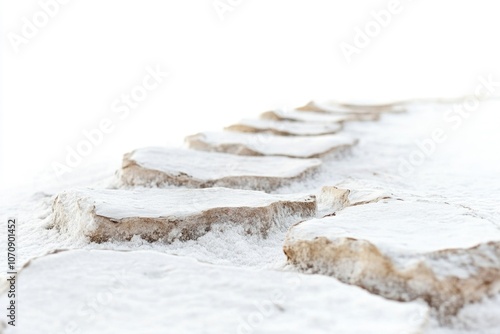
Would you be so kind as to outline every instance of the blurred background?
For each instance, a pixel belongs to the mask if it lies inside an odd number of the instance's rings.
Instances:
[[[478,77],[492,75],[500,81],[498,34],[500,27],[496,3],[492,1],[413,0],[387,1],[278,0],[272,1],[240,0],[201,1],[129,0],[60,0],[4,0],[2,4],[1,44],[0,187],[35,186],[60,180],[54,171],[54,162],[64,164],[70,151],[76,149],[94,129],[107,129],[100,140],[98,135],[89,151],[63,178],[69,179],[89,166],[101,164],[111,169],[118,168],[123,153],[142,146],[182,145],[184,136],[204,130],[213,130],[273,108],[296,107],[312,100],[368,101],[382,102],[402,99],[432,97],[455,97],[472,93],[478,84]],[[145,92],[139,88],[154,71],[169,72],[154,89]],[[133,92],[139,101],[131,101],[129,109],[124,99]]]

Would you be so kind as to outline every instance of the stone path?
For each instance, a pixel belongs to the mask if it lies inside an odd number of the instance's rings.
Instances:
[[[307,332],[316,333],[419,333],[454,322],[462,314],[470,315],[480,302],[500,308],[500,229],[492,222],[493,212],[482,216],[460,203],[442,200],[439,193],[421,197],[422,189],[410,183],[398,184],[398,176],[388,172],[386,166],[376,164],[377,155],[403,154],[404,140],[400,143],[392,132],[379,137],[375,146],[382,149],[367,151],[375,166],[343,166],[343,156],[333,154],[362,144],[363,127],[374,129],[376,121],[388,114],[405,116],[403,104],[362,105],[313,102],[293,110],[268,112],[255,119],[244,120],[219,132],[205,132],[185,138],[189,148],[149,147],[126,153],[116,181],[107,187],[69,189],[55,196],[45,227],[61,235],[85,241],[89,248],[132,240],[140,243],[187,244],[180,257],[154,252],[139,251],[130,244],[125,248],[131,252],[77,250],[41,257],[23,269],[26,285],[34,289],[36,277],[51,274],[77,281],[76,274],[89,278],[88,285],[93,294],[118,271],[128,270],[134,282],[144,279],[144,284],[134,283],[119,299],[125,305],[144,295],[171,298],[178,309],[172,309],[169,303],[162,303],[159,308],[166,318],[153,318],[156,312],[141,313],[141,317],[171,325],[176,317],[182,318],[172,329],[177,333],[200,331],[198,322],[183,319],[186,314],[205,321],[217,316],[228,316],[206,332],[215,333],[243,330],[256,333]],[[287,231],[283,246],[287,261],[278,270],[238,268],[204,264],[189,258],[189,250],[211,241],[216,249],[225,233],[233,233],[232,227],[240,228],[247,240],[264,240],[276,230]],[[252,324],[251,299],[268,301],[269,290],[286,290],[287,300],[269,303],[272,315],[268,317],[259,309],[258,323]],[[44,310],[37,309],[37,293],[25,293],[26,312],[39,314],[38,325],[42,326]],[[63,308],[69,296],[82,301],[81,286],[64,290],[59,312],[71,319],[71,312]],[[355,177],[372,168],[372,174],[387,172],[372,183]],[[281,283],[287,275],[295,275],[302,282],[299,289]],[[335,179],[335,166],[352,172],[353,179]],[[294,191],[295,185],[310,180],[315,186],[307,193]],[[242,249],[239,245],[230,245],[233,236],[220,242],[228,247],[228,257]],[[131,317],[123,308],[111,309],[109,317]],[[53,286],[35,286],[49,295]],[[104,324],[97,323],[95,333],[105,333]],[[345,130],[352,123],[356,131]],[[393,150],[382,152],[384,145]],[[473,204],[482,205],[476,198]]]

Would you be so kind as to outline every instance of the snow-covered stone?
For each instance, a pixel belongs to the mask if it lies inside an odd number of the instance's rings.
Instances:
[[[151,251],[137,251],[133,252],[76,250],[60,252],[32,260],[19,276],[18,286],[22,288],[20,320],[15,329],[9,328],[6,333],[72,333],[101,334],[171,333],[180,334],[204,333],[209,334],[232,333],[236,334],[311,333],[333,333],[352,334],[363,333],[384,334],[421,333],[426,329],[429,318],[428,307],[422,303],[403,303],[387,300],[369,293],[359,288],[343,284],[334,279],[322,276],[313,276],[287,272],[263,270],[259,271],[200,263],[193,259],[169,255]],[[7,305],[6,293],[0,296],[1,305]]]
[[[350,115],[348,114],[357,115],[365,115],[381,113],[387,112],[394,113],[400,113],[405,111],[405,110],[400,103],[374,104],[363,104],[341,103],[333,101],[321,102],[311,101],[303,106],[295,109],[297,110],[328,113]]]
[[[491,297],[487,297],[476,303],[466,305],[457,313],[456,317],[452,318],[446,326],[436,326],[435,321],[431,321],[432,325],[425,333],[432,334],[495,334],[500,333],[500,318],[499,314],[500,306],[500,294],[497,294]]]
[[[189,144],[190,148],[213,152],[222,152],[240,155],[259,156],[283,156],[297,158],[315,158],[346,149],[356,144],[357,140],[345,135],[302,136],[283,136],[268,134],[256,134],[242,133],[227,131],[220,132],[205,132],[190,136],[186,138],[186,142]]]
[[[289,195],[268,194],[263,192],[223,188],[191,189],[168,189],[140,188],[135,190],[112,189],[78,189],[61,193],[55,198],[52,209],[53,226],[63,233],[84,236],[95,242],[111,240],[129,240],[136,235],[146,240],[153,241],[161,240],[167,242],[194,239],[204,234],[217,224],[239,224],[244,226],[249,234],[260,234],[264,236],[274,226],[281,227],[315,215],[316,209],[315,197],[301,194]]]
[[[298,159],[283,157],[251,157],[220,153],[212,153],[194,150],[155,147],[139,149],[125,155],[120,175],[120,179],[125,185],[160,186],[172,185],[196,188],[202,188],[215,186],[270,191],[311,174],[320,166],[321,161],[317,159]]]
[[[343,128],[341,123],[306,122],[284,121],[280,121],[261,119],[244,119],[238,123],[225,128],[224,130],[253,133],[266,133],[289,136],[305,136],[318,135],[333,134],[338,132]]]
[[[280,110],[269,111],[261,114],[260,117],[262,119],[280,121],[305,122],[337,123],[342,123],[352,121],[377,121],[380,117],[379,113],[363,113],[337,114],[320,111],[315,111],[299,110],[295,109],[286,111]]]
[[[333,216],[301,222],[290,228],[285,241],[284,250],[291,263],[304,270],[333,276],[346,283],[357,285],[387,298],[406,301],[422,298],[443,317],[455,314],[462,306],[498,292],[500,288],[500,230],[492,222],[474,215],[472,211],[464,207],[435,202],[392,200],[350,207],[338,212]]]
[[[384,199],[388,199],[392,197],[390,193],[386,191],[367,187],[359,182],[348,181],[335,185],[337,186],[323,186],[318,196],[318,207],[319,211],[338,211],[350,206],[360,205],[377,202]]]

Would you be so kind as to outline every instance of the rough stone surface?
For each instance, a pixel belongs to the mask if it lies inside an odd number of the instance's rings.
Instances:
[[[234,188],[270,191],[311,174],[321,165],[321,161],[317,159],[296,159],[284,157],[251,157],[212,152],[212,153],[194,150],[163,148],[147,148],[134,151],[125,155],[120,173],[120,181],[127,186],[182,186],[194,188],[203,188],[215,186]]]
[[[247,233],[265,235],[274,226],[286,226],[301,219],[314,216],[316,209],[316,202],[314,196],[302,195],[273,195],[262,192],[221,188],[195,189],[155,189],[144,188],[135,190],[89,189],[79,189],[61,193],[55,199],[53,205],[53,226],[63,233],[82,235],[96,242],[111,240],[128,240],[137,235],[149,241],[161,240],[167,242],[194,239],[206,233],[216,224],[241,224],[247,229]]]
[[[321,110],[300,110],[294,109],[296,110],[280,111],[282,110],[269,111],[261,114],[261,119],[280,121],[305,122],[341,123],[353,121],[375,121],[380,118],[380,114],[375,112],[371,113],[332,113]]]
[[[357,140],[348,136],[342,135],[302,136],[282,136],[267,134],[252,134],[227,131],[221,132],[207,132],[201,133],[187,137],[186,140],[190,148],[213,152],[221,152],[240,155],[259,156],[283,156],[297,158],[316,158],[324,156],[334,152],[342,151],[356,144]]]
[[[310,102],[303,106],[295,109],[302,111],[308,111],[324,113],[341,114],[364,115],[374,114],[387,112],[394,113],[398,113],[406,111],[401,104],[397,103],[377,104],[360,104],[342,103],[331,101],[329,101],[322,103],[314,101],[310,101]]]
[[[392,196],[389,192],[377,189],[373,189],[365,186],[357,182],[352,181],[348,181],[335,185],[337,186],[324,186],[318,196],[318,205],[320,211],[338,211],[350,206],[360,205],[377,202],[381,200],[391,198]]]
[[[227,130],[232,131],[252,133],[265,133],[288,136],[307,136],[318,135],[333,134],[339,132],[342,128],[342,124],[340,123],[306,122],[280,121],[261,119],[244,119],[238,123],[225,128]]]
[[[488,221],[470,214],[469,210],[444,203],[417,202],[392,200],[356,206],[337,212],[335,216],[301,222],[290,228],[283,247],[290,263],[305,271],[333,276],[346,283],[353,284],[390,299],[406,301],[422,298],[436,310],[441,319],[457,313],[463,306],[499,292],[500,288],[500,232],[496,226]]]

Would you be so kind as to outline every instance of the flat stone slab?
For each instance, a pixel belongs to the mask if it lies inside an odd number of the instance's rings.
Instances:
[[[279,121],[303,122],[328,123],[342,123],[356,121],[377,121],[380,117],[380,113],[339,113],[327,112],[322,109],[313,110],[301,109],[297,109],[293,110],[284,111],[280,110],[270,111],[261,114],[259,118],[263,119]]]
[[[306,195],[286,195],[268,194],[263,192],[222,188],[192,189],[161,189],[141,188],[133,190],[111,189],[79,189],[61,193],[55,198],[52,209],[53,226],[63,233],[79,236],[84,236],[95,242],[101,242],[109,240],[128,240],[137,235],[149,241],[166,241],[195,239],[210,230],[214,224],[243,225],[249,234],[261,234],[265,236],[273,226],[280,227],[286,226],[301,219],[314,216],[316,209],[316,202],[314,196]]]
[[[390,299],[406,301],[422,298],[444,317],[455,314],[464,305],[475,302],[500,290],[500,230],[492,222],[473,215],[470,209],[439,203],[392,200],[345,208],[334,216],[306,221],[295,225],[289,231],[284,244],[284,250],[290,262],[303,270],[333,276],[346,283],[353,284]]]
[[[121,182],[126,185],[134,186],[138,185],[147,186],[166,186],[171,185],[195,188],[203,188],[216,186],[269,191],[276,189],[293,181],[298,180],[314,172],[321,163],[319,159],[296,159],[284,157],[251,157],[220,153],[212,153],[194,150],[167,148],[153,148],[139,149],[125,155],[120,175]]]
[[[278,110],[273,111],[269,111],[261,114],[260,119],[279,121],[304,122],[338,123],[342,123],[347,121],[351,121],[355,119],[355,117],[348,115],[337,115],[315,112],[306,112],[295,110],[284,111]]]
[[[22,314],[30,319],[15,324],[20,333],[92,333],[109,334],[164,333],[167,328],[169,333],[182,334],[203,333],[210,334],[233,333],[237,334],[328,333],[378,333],[382,334],[421,333],[426,329],[429,318],[427,306],[422,303],[401,303],[387,300],[356,287],[346,285],[328,277],[264,270],[259,271],[201,263],[189,258],[174,256],[151,251],[124,252],[99,250],[77,250],[60,252],[35,259],[19,274],[17,286],[22,288]],[[2,293],[0,299],[3,306],[8,304],[6,293]],[[57,321],[46,321],[57,314]]]
[[[348,115],[366,115],[384,113],[386,112],[391,113],[398,113],[405,112],[405,109],[399,103],[375,104],[363,104],[343,103],[332,101],[321,102],[311,101],[303,106],[295,109],[301,111],[308,111]]]
[[[318,211],[338,211],[350,206],[362,205],[377,202],[386,199],[392,198],[392,194],[383,190],[371,188],[357,182],[351,181],[338,184],[335,186],[323,186],[318,196]]]
[[[356,139],[343,135],[303,136],[282,136],[267,134],[256,134],[240,133],[228,131],[220,132],[205,132],[190,136],[185,139],[189,146],[194,149],[213,152],[222,152],[240,155],[257,156],[283,156],[297,158],[316,158],[351,147],[357,143]]]
[[[268,133],[277,135],[292,136],[307,136],[318,135],[333,134],[339,132],[342,128],[342,123],[336,123],[306,122],[282,121],[278,121],[262,119],[244,119],[238,123],[225,128],[225,130],[250,133]]]

